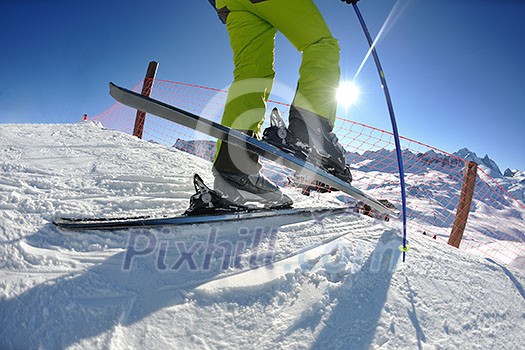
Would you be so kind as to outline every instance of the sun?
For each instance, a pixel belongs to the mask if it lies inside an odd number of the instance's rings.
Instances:
[[[348,107],[356,103],[359,97],[359,88],[353,82],[349,81],[344,81],[340,83],[340,84],[337,90],[336,97],[338,104],[339,104],[345,107]]]

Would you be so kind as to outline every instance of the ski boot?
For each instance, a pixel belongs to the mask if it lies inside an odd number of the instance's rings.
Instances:
[[[333,127],[327,119],[320,117],[309,111],[303,110],[299,113],[298,109],[292,106],[290,110],[290,120],[289,127],[287,128],[277,108],[273,109],[270,116],[270,127],[264,130],[263,140],[277,147],[286,152],[311,163],[346,182],[351,183],[352,177],[349,167],[345,163],[345,151],[338,141],[337,137],[332,131]],[[323,183],[321,187],[327,187]]]
[[[214,189],[220,193],[231,202],[241,205],[249,203],[253,205],[262,205],[267,208],[288,208],[292,206],[293,202],[289,197],[282,193],[278,186],[260,173],[261,167],[258,155],[250,150],[247,144],[246,148],[228,144],[227,138],[222,142],[213,166],[213,173],[215,177]],[[253,132],[240,130],[250,136],[255,137]]]
[[[237,204],[244,205],[251,203],[255,205],[261,204],[265,207],[274,209],[291,208],[293,201],[286,195],[282,193],[279,187],[260,173],[250,175],[242,173],[224,172],[219,172],[214,169],[215,180],[214,185],[214,189],[221,193],[227,199]]]
[[[236,212],[249,210],[248,207],[234,203],[225,198],[218,192],[209,188],[198,174],[194,174],[194,187],[196,192],[190,199],[190,207],[185,211],[184,215],[188,216],[205,215],[212,215]]]
[[[302,160],[306,160],[310,152],[310,149],[308,145],[301,142],[291,134],[277,108],[273,108],[270,114],[270,127],[266,128],[263,133],[263,140],[268,143],[298,158]]]

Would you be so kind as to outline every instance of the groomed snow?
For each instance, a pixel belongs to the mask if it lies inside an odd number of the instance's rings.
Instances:
[[[193,191],[191,179],[196,171],[211,183],[210,163],[176,150],[139,140],[89,122],[75,125],[1,125],[0,130],[0,349],[400,349],[525,349],[525,276],[523,271],[451,248],[428,237],[409,233],[410,245],[406,263],[401,262],[399,223],[384,223],[352,212],[330,217],[270,219],[242,223],[106,232],[61,232],[50,223],[54,215],[116,216],[121,215],[174,214],[184,210]],[[331,194],[313,200],[286,189],[299,206],[314,205],[336,199]]]

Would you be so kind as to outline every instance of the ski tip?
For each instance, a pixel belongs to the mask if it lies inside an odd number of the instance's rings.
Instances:
[[[122,95],[125,90],[112,82],[109,82],[109,94],[117,101],[122,103]]]
[[[110,81],[109,84],[109,91],[110,95],[113,95],[114,91],[120,88],[114,83]]]
[[[109,84],[109,93],[112,97],[113,96],[113,92],[117,87],[114,83],[110,81]]]

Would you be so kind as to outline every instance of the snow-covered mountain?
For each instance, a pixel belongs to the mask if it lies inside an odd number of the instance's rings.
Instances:
[[[483,168],[485,172],[494,178],[499,178],[503,176],[503,175],[498,165],[486,154],[483,158],[478,157],[475,152],[473,152],[466,148],[463,148],[453,154],[468,161],[473,161]]]
[[[72,125],[1,125],[0,130],[0,349],[431,349],[519,349],[524,347],[525,272],[497,261],[455,249],[414,231],[409,232],[411,249],[407,254],[407,262],[401,263],[400,240],[401,227],[397,221],[383,222],[351,212],[331,217],[258,219],[247,224],[226,224],[107,232],[85,231],[60,231],[49,222],[56,214],[96,216],[173,214],[184,210],[193,191],[191,180],[195,171],[210,183],[210,162],[175,149],[143,141],[90,122]],[[449,177],[416,171],[414,159],[414,176],[419,176],[426,195],[447,196],[444,189]],[[305,198],[292,189],[284,189],[299,206],[317,206],[338,200],[337,193]],[[375,186],[391,190],[380,176]],[[475,214],[482,214],[486,209],[480,200]],[[373,162],[362,161],[362,166],[373,170]],[[451,166],[445,158],[438,165]]]
[[[516,169],[513,169],[507,168],[504,173],[504,176],[507,177],[523,177],[523,172],[520,171]]]
[[[505,172],[506,175],[502,178],[497,180],[501,186],[507,190],[511,195],[525,203],[525,172],[516,170],[512,171],[508,169]]]
[[[506,190],[515,198],[525,203],[525,172],[523,171],[508,169],[502,174],[496,162],[491,159],[488,155],[482,158],[478,157],[475,153],[466,148],[462,148],[451,156],[431,150],[424,153],[416,154],[409,151],[404,151],[404,161],[406,171],[410,173],[420,173],[427,172],[430,165],[435,166],[440,166],[446,173],[446,168],[453,169],[464,167],[464,163],[461,159],[475,162],[488,175],[492,177]],[[374,171],[392,173],[398,173],[395,150],[390,150],[381,149],[373,151],[367,151],[362,154],[351,152],[347,152],[346,157],[346,161],[354,169],[366,172]],[[215,147],[215,142],[206,140],[184,140],[178,139],[173,146],[173,147],[209,160],[213,159]],[[385,159],[391,160],[385,163]]]
[[[525,203],[525,171],[507,169],[502,173],[496,162],[487,155],[482,158],[478,157],[475,152],[473,152],[466,148],[463,148],[453,154],[459,157],[477,163],[486,173],[497,180],[500,185],[508,191],[511,195]]]

